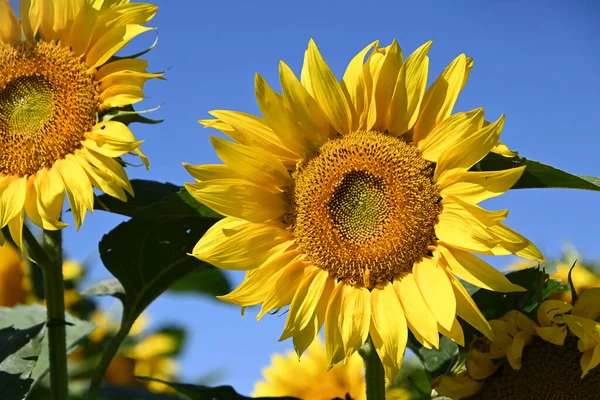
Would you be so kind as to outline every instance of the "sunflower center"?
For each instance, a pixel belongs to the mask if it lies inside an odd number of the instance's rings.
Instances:
[[[359,244],[368,242],[373,237],[380,235],[385,224],[385,220],[388,212],[385,192],[382,180],[371,173],[366,171],[353,171],[344,176],[339,186],[334,189],[333,194],[328,204],[330,214],[334,225],[338,228],[340,237],[347,241]]]
[[[521,370],[513,370],[506,360],[495,374],[483,381],[483,388],[473,399],[499,400],[504,399],[541,400],[543,399],[568,400],[574,399],[583,400],[597,399],[600,386],[600,368],[593,368],[582,380],[580,362],[582,354],[577,348],[577,338],[569,337],[563,346],[554,345],[535,336],[532,342],[524,348],[523,353]]]
[[[326,270],[334,277],[352,285],[363,285],[369,288],[390,281],[411,270],[414,264],[429,255],[429,249],[436,241],[434,228],[441,210],[438,191],[433,179],[434,166],[423,158],[417,148],[399,139],[374,131],[359,131],[341,137],[324,144],[315,155],[298,167],[293,176],[294,183],[290,189],[291,207],[287,218],[299,247],[315,265]]]
[[[50,167],[58,160],[82,147],[85,134],[95,125],[100,103],[99,86],[85,64],[69,49],[55,42],[39,42],[35,44],[27,43],[15,45],[0,43],[0,174],[19,176],[32,175],[44,167]]]

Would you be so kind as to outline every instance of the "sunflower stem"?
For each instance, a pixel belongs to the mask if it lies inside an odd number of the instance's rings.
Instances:
[[[46,260],[42,263],[44,278],[44,285],[47,310],[47,324],[49,344],[50,378],[50,382],[52,399],[57,400],[68,399],[68,382],[66,336],[66,329],[64,295],[64,284],[62,266],[63,262],[62,255],[62,234],[60,230],[54,231],[44,230],[44,246],[46,250]]]
[[[367,400],[385,400],[385,374],[383,366],[376,351],[370,335],[364,345],[359,349],[359,353],[362,357],[364,362],[365,368],[366,395]]]

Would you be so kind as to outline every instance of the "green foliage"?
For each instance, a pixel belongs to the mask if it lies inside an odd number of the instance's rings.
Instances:
[[[250,400],[251,398],[239,394],[230,386],[209,387],[207,386],[196,385],[167,382],[157,379],[142,377],[137,377],[140,379],[159,382],[167,384],[190,400]],[[255,399],[268,400],[300,400],[293,397],[260,397]]]
[[[45,334],[46,308],[35,303],[34,305],[19,305],[13,308],[0,308],[0,399],[20,399],[28,392],[32,385],[37,384],[49,370],[48,339]],[[67,323],[67,350],[72,351],[79,342],[95,329],[95,324],[75,318],[67,314],[66,319]]]
[[[419,357],[420,357],[426,370],[429,374],[431,378],[434,378],[448,372],[460,357],[458,345],[447,338],[441,335],[439,349],[428,349],[421,346],[418,350]]]
[[[482,161],[475,165],[473,169],[479,171],[489,171],[509,169],[525,165],[526,168],[522,176],[512,189],[531,188],[561,188],[580,189],[600,191],[600,177],[587,176],[583,175],[574,175],[548,165],[535,161],[527,159],[518,155],[510,159],[494,153],[489,153]]]
[[[396,376],[392,385],[392,387],[396,387],[405,389],[411,391],[411,399],[431,399],[431,389],[432,391],[431,377],[425,368],[423,363],[419,357],[415,356],[410,356],[405,359],[399,372]]]

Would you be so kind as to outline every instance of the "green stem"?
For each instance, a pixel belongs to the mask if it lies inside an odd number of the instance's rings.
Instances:
[[[131,324],[123,324],[120,328],[117,334],[111,341],[108,347],[106,348],[91,380],[89,393],[87,399],[90,400],[96,400],[99,391],[105,374],[113,358],[117,353],[121,344],[128,334],[131,328]]]
[[[364,345],[359,349],[359,353],[362,357],[364,362],[365,368],[366,395],[367,400],[385,400],[385,374],[383,366],[376,351],[370,335]]]
[[[44,285],[47,310],[47,324],[49,344],[50,378],[51,394],[53,400],[68,400],[68,382],[66,336],[66,329],[64,295],[64,284],[62,268],[62,234],[60,230],[50,231],[44,230],[44,246],[46,250],[46,260],[42,264],[44,276]]]

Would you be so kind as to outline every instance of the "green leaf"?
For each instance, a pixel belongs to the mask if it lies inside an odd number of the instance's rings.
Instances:
[[[190,400],[250,400],[251,398],[239,394],[230,386],[211,387],[198,385],[184,384],[164,381],[157,379],[146,377],[135,377],[138,379],[164,383],[170,386],[179,393],[185,396]],[[270,400],[301,400],[293,397],[260,397],[255,399]]]
[[[41,351],[41,344],[44,333],[45,322],[23,329],[19,329],[9,326],[0,329],[0,398],[8,400],[20,400],[28,393],[34,381],[31,377],[32,371]],[[5,324],[4,318],[0,317],[0,323]]]
[[[219,219],[223,217],[197,201],[183,188],[170,183],[164,183],[148,180],[137,180],[130,181],[136,197],[128,196],[127,202],[123,202],[111,196],[105,194],[98,197],[95,204],[95,209],[101,210],[140,219],[165,221],[186,218],[193,218],[202,217]]]
[[[17,353],[21,356],[26,359],[26,365],[18,361],[11,363],[11,373],[15,373],[19,368],[23,368],[19,375],[25,372],[27,377],[31,380],[27,389],[33,384],[35,385],[47,372],[49,368],[48,339],[45,335],[39,335],[23,348],[24,353]],[[0,329],[11,327],[18,330],[38,329],[38,327],[45,325],[46,319],[46,308],[38,304],[28,305],[18,305],[13,308],[0,308]],[[66,338],[68,352],[73,351],[78,343],[95,329],[96,325],[91,322],[80,320],[67,314],[65,318],[68,324],[66,328]],[[3,367],[5,362],[9,362],[10,356],[0,364],[0,370],[6,371]],[[8,395],[0,390],[0,398],[4,400]],[[0,339],[2,343],[5,341]]]
[[[225,295],[231,291],[231,285],[222,270],[212,267],[209,268],[195,271],[192,272],[182,279],[177,282],[169,288],[169,292],[186,293],[195,293],[207,295],[213,298],[217,296]]]
[[[536,161],[530,160],[520,156],[509,158],[493,153],[489,153],[484,159],[474,166],[473,170],[482,171],[489,171],[509,169],[525,165],[526,168],[522,176],[512,189],[529,188],[561,188],[580,189],[600,191],[600,177],[581,175],[575,175]]]
[[[431,378],[434,378],[449,372],[452,367],[460,357],[458,345],[444,336],[441,336],[439,349],[428,349],[424,347],[419,347],[418,352],[426,371],[428,372]]]
[[[392,387],[397,388],[402,388],[410,391],[411,395],[410,399],[430,399],[432,387],[431,379],[419,357],[414,355],[412,356],[406,357],[399,372],[394,379]]]
[[[157,124],[163,122],[163,120],[156,120],[145,117],[142,114],[148,113],[157,110],[160,106],[150,110],[140,111],[135,111],[132,105],[122,107],[112,108],[108,110],[99,117],[100,121],[117,121],[122,123],[128,125],[135,122],[139,123],[152,124]]]

